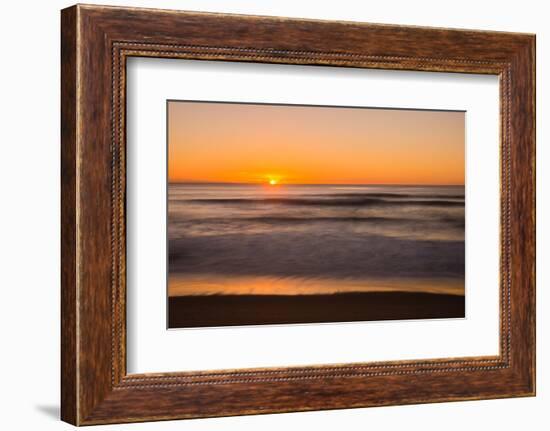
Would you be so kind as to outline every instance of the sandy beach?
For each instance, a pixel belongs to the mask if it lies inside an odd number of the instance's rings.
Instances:
[[[305,295],[218,295],[169,297],[169,328],[229,326],[271,324],[336,322],[444,318],[460,318],[465,316],[465,296],[427,293],[399,292],[363,292],[361,293],[348,293]]]

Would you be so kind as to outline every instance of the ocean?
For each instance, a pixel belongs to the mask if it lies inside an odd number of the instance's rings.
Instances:
[[[464,295],[465,263],[465,205],[464,186],[281,185],[203,184],[170,183],[168,189],[168,284],[170,296],[223,295],[307,295],[349,292],[419,292]]]

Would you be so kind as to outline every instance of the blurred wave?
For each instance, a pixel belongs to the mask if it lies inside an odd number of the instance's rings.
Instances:
[[[200,283],[188,283],[187,292],[182,281],[187,277],[204,280],[211,276],[218,279],[234,277],[237,284],[245,277],[249,286],[253,284],[249,277],[260,277],[271,280],[292,280],[295,285],[300,284],[302,293],[309,289],[313,292],[323,291],[329,285],[320,280],[330,280],[333,286],[339,280],[347,286],[359,286],[375,279],[377,285],[399,290],[399,284],[420,289],[429,285],[432,292],[439,286],[448,293],[450,284],[456,294],[458,286],[463,286],[465,264],[464,231],[464,186],[393,186],[291,185],[171,184],[168,188],[169,279],[178,281],[178,294],[202,294]],[[284,294],[292,294],[292,283],[270,283]],[[231,282],[216,283],[224,294],[231,289]],[[306,281],[298,284],[296,277]]]

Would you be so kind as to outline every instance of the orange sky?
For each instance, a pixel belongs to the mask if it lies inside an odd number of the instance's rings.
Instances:
[[[283,184],[464,184],[465,156],[465,112],[321,107],[169,101],[168,106],[168,174],[170,182],[217,182],[264,183],[273,180]]]

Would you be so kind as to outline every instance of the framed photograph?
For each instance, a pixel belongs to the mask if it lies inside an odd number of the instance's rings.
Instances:
[[[62,365],[61,416],[68,423],[83,425],[528,396],[535,395],[535,35],[524,34],[81,5],[62,10],[61,42],[62,54]]]

